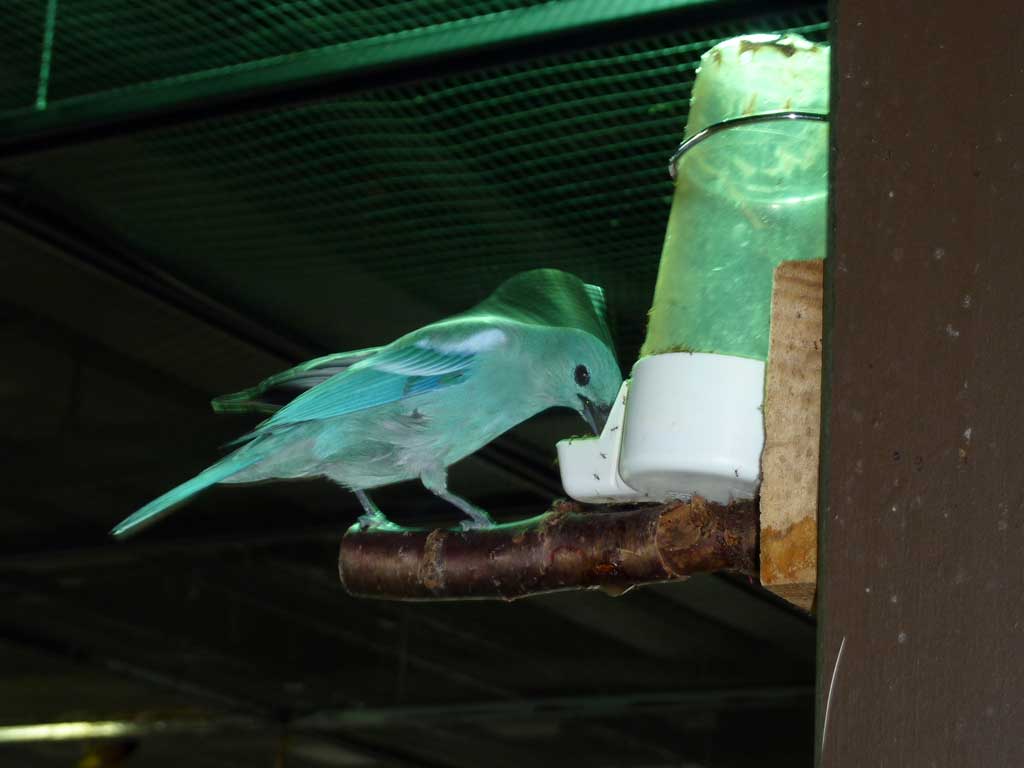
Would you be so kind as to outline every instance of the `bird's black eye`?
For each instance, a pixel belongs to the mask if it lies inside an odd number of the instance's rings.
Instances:
[[[576,367],[574,371],[574,379],[579,386],[586,386],[590,380],[590,373],[587,367],[581,364]]]

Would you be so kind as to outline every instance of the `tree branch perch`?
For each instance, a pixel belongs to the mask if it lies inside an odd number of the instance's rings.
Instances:
[[[398,531],[350,531],[342,538],[338,569],[345,589],[355,596],[397,600],[512,599],[554,590],[600,588],[618,592],[638,584],[686,578],[691,574],[724,571],[757,575],[757,506],[751,501],[720,505],[698,498],[685,502],[613,508],[604,507],[588,508],[573,502],[558,502],[542,516],[485,530],[418,529]]]

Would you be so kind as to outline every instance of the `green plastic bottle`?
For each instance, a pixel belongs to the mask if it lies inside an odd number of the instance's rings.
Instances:
[[[825,258],[828,157],[828,125],[824,122],[782,120],[733,126],[706,138],[683,155],[676,168],[676,187],[663,248],[647,336],[640,356],[677,352],[702,352],[766,360],[768,352],[770,305],[774,268],[784,260]],[[829,49],[798,36],[754,35],[726,40],[705,53],[694,87],[686,138],[715,123],[740,116],[788,110],[827,113],[829,96]]]
[[[677,162],[675,194],[666,233],[646,340],[628,383],[600,440],[558,445],[563,481],[572,497],[588,502],[635,499],[654,501],[700,496],[721,503],[755,496],[760,482],[760,460],[764,442],[763,402],[774,269],[784,260],[825,258],[826,234],[828,126],[820,120],[774,120],[730,125],[711,133],[690,147]],[[828,112],[829,50],[797,36],[750,35],[723,41],[704,55],[694,88],[686,139],[726,120],[767,113],[796,112],[824,115]]]

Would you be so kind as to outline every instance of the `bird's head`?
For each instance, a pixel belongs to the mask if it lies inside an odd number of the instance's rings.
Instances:
[[[580,413],[596,434],[601,433],[622,382],[608,324],[604,291],[599,286],[585,283],[578,277],[556,269],[542,268],[520,273],[507,280],[489,297],[464,315],[514,322],[522,331],[533,396],[527,400],[531,408],[568,407]]]
[[[622,383],[621,372],[613,350],[603,341],[586,332],[562,329],[560,333],[563,342],[558,345],[558,352],[552,356],[547,365],[549,386],[553,387],[556,404],[574,409],[584,418],[595,434],[600,435]]]

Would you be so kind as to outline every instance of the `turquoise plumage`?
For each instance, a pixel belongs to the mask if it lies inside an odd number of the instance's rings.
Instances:
[[[382,347],[324,356],[276,375],[247,390],[213,400],[214,409],[223,412],[255,411],[272,414],[251,432],[238,439],[233,452],[203,472],[142,507],[111,531],[122,537],[159,518],[211,484],[324,476],[356,492],[365,512],[359,522],[368,528],[393,526],[364,492],[369,489],[417,478],[432,492],[456,506],[469,517],[463,527],[492,526],[487,513],[447,490],[447,468],[530,416],[553,406],[577,410],[598,432],[622,382],[606,321],[603,291],[558,270],[533,270],[507,280],[490,297],[469,311],[426,326]]]

